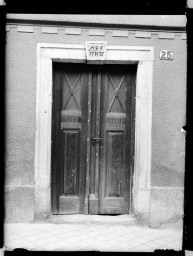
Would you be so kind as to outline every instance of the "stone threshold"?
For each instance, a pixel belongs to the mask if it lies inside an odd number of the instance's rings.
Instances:
[[[92,224],[113,225],[135,225],[137,221],[135,217],[134,216],[130,214],[116,215],[95,215],[75,214],[71,214],[69,215],[52,215],[47,218],[47,222],[57,224],[83,224],[88,225]]]

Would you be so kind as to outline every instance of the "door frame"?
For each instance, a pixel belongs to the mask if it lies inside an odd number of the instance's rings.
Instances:
[[[153,75],[154,47],[138,46],[117,46],[107,45],[106,59],[103,64],[137,64],[136,85],[135,118],[135,149],[134,170],[132,194],[132,212],[141,214],[148,217],[149,213],[150,197],[151,165],[151,148],[152,126],[152,97]],[[37,59],[36,104],[36,118],[35,141],[35,217],[46,217],[51,214],[51,145],[52,95],[52,79],[53,71],[52,62],[77,63],[86,63],[86,49],[84,44],[61,44],[37,43]]]

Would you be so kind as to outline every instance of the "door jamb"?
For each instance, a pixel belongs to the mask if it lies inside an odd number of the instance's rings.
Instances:
[[[59,44],[37,43],[37,72],[36,95],[36,121],[35,144],[35,216],[48,216],[51,212],[51,125],[52,103],[52,62],[79,63],[86,63],[86,52],[85,45],[77,44]],[[108,45],[107,50],[105,64],[134,64],[138,63],[137,71],[136,92],[136,102],[135,113],[136,117],[135,122],[135,150],[133,186],[132,192],[133,194],[133,205],[134,213],[149,214],[150,190],[151,166],[151,140],[152,118],[152,96],[153,74],[154,47],[132,46],[114,46]]]

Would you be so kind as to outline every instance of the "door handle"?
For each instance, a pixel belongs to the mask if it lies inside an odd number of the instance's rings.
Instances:
[[[92,137],[92,141],[94,145],[95,143],[96,142],[100,142],[98,141],[102,140],[102,138],[96,137]]]

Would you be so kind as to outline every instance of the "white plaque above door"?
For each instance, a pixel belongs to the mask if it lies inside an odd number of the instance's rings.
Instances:
[[[101,41],[86,41],[85,43],[86,49],[86,53],[87,63],[92,64],[103,64],[105,60],[106,56],[106,54],[107,42]]]

